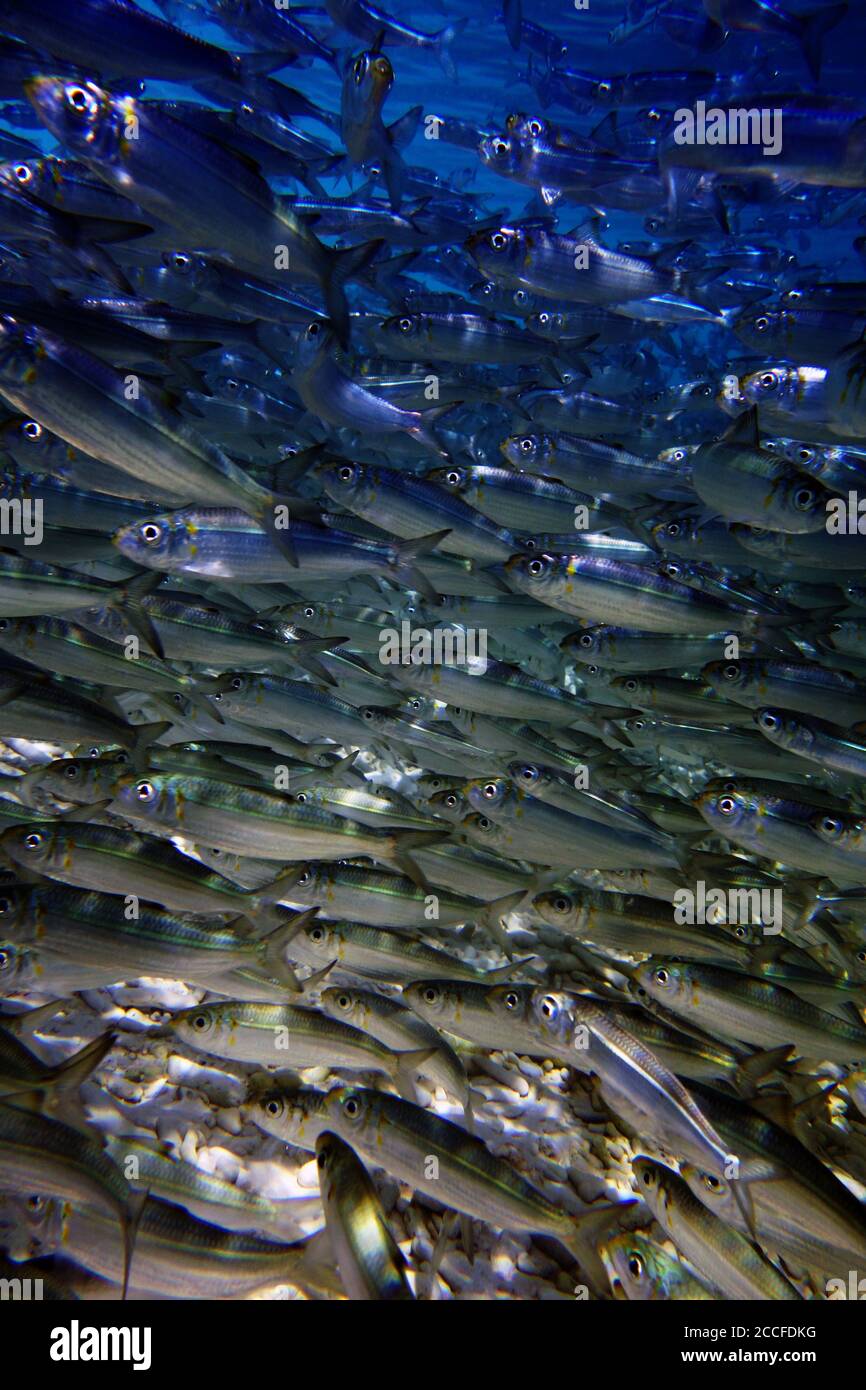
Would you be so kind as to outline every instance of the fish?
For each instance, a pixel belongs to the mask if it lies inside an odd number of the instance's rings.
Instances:
[[[833,1301],[866,1274],[864,1067],[866,1063],[866,477],[863,103],[853,58],[866,40],[862,8],[833,0],[598,0],[536,15],[522,0],[415,15],[359,0],[300,7],[260,0],[8,1],[0,14],[0,772],[0,1248],[3,1277],[43,1278],[46,1297],[173,1300]]]
[[[413,1295],[406,1276],[405,1260],[391,1232],[374,1187],[364,1167],[350,1146],[333,1134],[324,1131],[316,1141],[316,1158],[326,1222],[347,1296],[359,1301],[410,1301]]]

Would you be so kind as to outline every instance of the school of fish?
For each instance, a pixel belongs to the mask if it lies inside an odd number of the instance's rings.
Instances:
[[[0,0],[0,1278],[37,1274],[51,1299],[818,1300],[864,1296],[866,1268],[866,107],[858,66],[866,19],[856,4],[770,0],[593,0],[533,7],[514,0],[444,0],[386,11],[363,0]]]

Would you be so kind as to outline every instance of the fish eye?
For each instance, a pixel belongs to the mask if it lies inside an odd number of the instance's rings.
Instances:
[[[533,119],[528,122],[527,128],[530,135],[534,137],[539,137],[542,133],[542,126],[540,121],[536,119]]]
[[[446,476],[446,482],[453,486],[459,485],[461,479],[460,474],[456,471],[450,471]]]
[[[135,789],[138,800],[150,800],[155,794],[154,785],[147,781],[142,781],[137,784]]]
[[[550,315],[546,311],[542,311],[544,312],[539,313],[537,321],[542,325],[546,325],[550,320]]]
[[[31,181],[33,177],[33,171],[25,164],[21,164],[14,167],[13,172],[14,176],[20,183],[25,184]]]
[[[478,819],[477,823],[480,829],[487,830],[492,828],[492,822],[487,817],[481,816]]]
[[[306,332],[306,336],[310,338],[316,337],[319,334],[321,326],[318,321],[312,321],[307,327]]]
[[[79,773],[79,767],[74,763],[70,763],[64,770],[64,774],[68,779],[72,780],[78,777]]]
[[[668,524],[665,531],[666,535],[673,538],[677,537],[680,533],[682,528],[679,522],[674,521]]]
[[[663,968],[659,968],[654,973],[655,982],[660,985],[665,986],[669,981],[669,972]]]
[[[554,1019],[560,1010],[556,1000],[553,996],[548,995],[543,998],[540,1005],[540,1010],[544,1018],[550,1020]]]
[[[12,909],[12,901],[8,898],[4,897],[0,899],[0,915],[4,915]]]
[[[92,95],[84,88],[77,84],[69,84],[64,89],[65,105],[77,114],[92,113],[96,108],[96,102]]]
[[[631,678],[625,681],[624,686],[625,689],[633,693],[639,689],[637,680]]]
[[[243,678],[239,677],[234,677],[230,684],[230,688],[234,690],[241,690],[243,685]]]
[[[145,523],[139,529],[139,534],[142,540],[148,545],[152,545],[160,540],[162,533],[162,528],[155,523]]]
[[[33,1194],[27,1198],[26,1205],[29,1211],[38,1212],[43,1210],[47,1199],[41,1195]]]
[[[341,1009],[349,1009],[351,1002],[349,996],[345,994],[342,994],[337,997],[336,1002]]]
[[[760,715],[758,721],[760,727],[768,731],[773,732],[777,731],[781,726],[781,721],[777,715],[765,710]]]
[[[543,561],[539,559],[532,559],[527,566],[527,572],[534,577],[538,577],[544,573],[545,566]]]
[[[363,55],[357,58],[353,66],[353,73],[356,83],[360,83],[363,77],[365,69],[365,61]]]
[[[841,835],[843,828],[842,823],[837,817],[827,816],[821,819],[819,826],[821,833],[830,838],[836,838]]]
[[[661,119],[661,114],[657,109],[651,108],[646,111],[646,118],[651,121],[656,122]]]
[[[22,427],[22,433],[29,439],[34,440],[39,438],[42,433],[42,425],[35,421],[27,421]]]
[[[353,469],[349,466],[343,466],[338,471],[338,477],[340,481],[345,482],[350,481],[353,475]]]
[[[504,1000],[505,1007],[510,1010],[513,1010],[517,1008],[519,1004],[519,996],[513,991],[511,991],[505,995]]]
[[[264,1108],[267,1114],[273,1117],[280,1115],[281,1106],[279,1101],[275,1099],[272,1099],[265,1102]]]
[[[351,1119],[359,1114],[361,1107],[358,1099],[355,1095],[351,1095],[345,1099],[343,1106],[344,1111]]]
[[[315,617],[315,608],[309,606],[303,610],[304,616],[309,619]]]
[[[297,881],[299,886],[303,886],[310,882],[311,876],[310,871],[304,870],[299,876]]]
[[[411,319],[407,318],[403,318],[399,320],[398,327],[402,333],[407,333],[411,332],[413,324]]]
[[[191,1021],[192,1028],[200,1032],[208,1027],[208,1017],[204,1014],[198,1014]]]
[[[170,255],[169,262],[171,268],[181,271],[185,271],[191,267],[192,263],[191,257],[187,254],[182,252],[175,252]]]
[[[569,910],[571,905],[569,899],[563,896],[560,896],[554,899],[553,906],[556,911],[563,913]]]
[[[509,142],[499,139],[497,139],[492,142],[492,148],[495,155],[500,156],[507,154],[509,152],[510,146]]]
[[[594,638],[589,634],[583,634],[578,640],[578,644],[585,649],[591,649],[594,645]]]
[[[498,792],[498,786],[494,783],[487,783],[483,789],[483,794],[487,799],[491,799],[495,798]]]
[[[34,850],[39,848],[43,842],[44,836],[38,832],[32,832],[24,837],[23,843],[26,850]]]
[[[388,76],[391,71],[391,66],[389,61],[385,57],[380,57],[375,61],[374,66],[377,71]]]
[[[712,1174],[702,1174],[702,1181],[704,1186],[709,1190],[715,1192],[720,1190],[721,1186],[720,1180]]]
[[[637,1254],[632,1254],[628,1260],[627,1266],[630,1274],[636,1279],[641,1277],[643,1270],[643,1262]]]
[[[676,578],[682,573],[682,569],[681,565],[675,562],[668,562],[664,567],[664,571],[669,577]]]
[[[815,499],[815,496],[812,490],[804,487],[797,490],[792,498],[794,507],[798,510],[805,511],[811,506]]]
[[[494,232],[489,239],[489,244],[493,250],[498,251],[505,249],[507,242],[506,237],[500,232]]]
[[[644,1185],[648,1187],[654,1185],[654,1176],[649,1170],[644,1170],[642,1178]]]
[[[239,383],[236,379],[228,378],[225,382],[226,389],[232,393],[236,392],[239,388]]]
[[[759,379],[760,385],[767,389],[775,386],[777,379],[775,372],[766,372],[761,374]]]
[[[719,799],[717,805],[719,812],[723,815],[728,816],[733,814],[736,809],[736,802],[731,796],[724,796]]]
[[[601,81],[597,84],[596,91],[597,95],[608,95],[611,91],[611,83],[607,81]]]
[[[645,721],[637,719],[631,722],[630,727],[637,731],[642,730],[645,726]]]
[[[681,449],[676,449],[672,455],[673,460],[677,462],[683,461],[685,459],[686,455],[685,451]]]
[[[799,461],[804,463],[811,462],[815,456],[814,450],[808,448],[804,446],[799,448],[797,451],[797,457]]]
[[[309,939],[316,944],[321,943],[325,938],[325,933],[323,927],[313,927],[309,933]]]
[[[756,332],[761,333],[765,332],[769,327],[769,319],[765,316],[761,316],[755,320],[754,327]]]
[[[444,804],[450,808],[454,808],[459,804],[457,796],[452,793],[446,796],[445,799]]]
[[[362,717],[366,722],[371,723],[374,719],[374,715],[372,710],[368,709],[364,709],[362,712]]]
[[[307,798],[305,792],[299,792],[295,797],[296,803],[302,804],[306,802]]]
[[[736,680],[740,673],[740,669],[738,665],[734,663],[732,663],[723,667],[723,677],[727,680]]]

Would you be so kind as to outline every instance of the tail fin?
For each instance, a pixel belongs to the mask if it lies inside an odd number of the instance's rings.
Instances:
[[[328,255],[328,263],[324,288],[325,300],[328,316],[334,326],[340,344],[345,350],[349,342],[349,312],[344,288],[347,280],[357,277],[375,258],[385,245],[384,239],[380,238],[360,245],[341,250],[331,249]]]
[[[848,8],[847,3],[841,3],[802,16],[799,36],[804,58],[815,82],[819,81],[823,52],[823,37],[846,15]]]
[[[147,767],[147,761],[145,755],[147,749],[173,727],[171,721],[163,721],[136,726],[134,730],[136,737],[131,753],[131,757],[134,769],[140,771]]]
[[[452,46],[457,38],[463,31],[468,23],[468,17],[464,17],[442,29],[436,36],[436,50],[439,61],[447,77],[452,81],[457,81],[457,69],[451,51]]]

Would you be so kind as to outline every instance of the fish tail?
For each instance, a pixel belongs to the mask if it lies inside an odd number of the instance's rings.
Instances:
[[[127,1297],[136,1237],[148,1198],[150,1192],[146,1191],[131,1194],[122,1218],[123,1256],[123,1274],[121,1298],[124,1302]]]
[[[433,891],[422,871],[411,857],[412,851],[426,847],[447,843],[450,838],[450,831],[406,831],[393,833],[391,839],[393,843],[392,847],[385,857],[388,861],[393,863],[423,891],[429,893]]]
[[[340,250],[326,248],[328,255],[323,289],[328,316],[334,326],[340,344],[345,350],[349,342],[349,317],[348,304],[345,293],[345,285],[348,280],[357,277],[375,258],[385,245],[384,239],[379,238],[360,245]]]
[[[263,961],[268,973],[274,976],[293,993],[301,993],[301,986],[293,968],[287,963],[284,950],[297,933],[297,917],[284,915],[284,920],[264,938],[261,944]]]
[[[289,565],[296,569],[299,565],[291,534],[291,515],[292,499],[271,493],[267,503],[256,511],[255,518],[273,544],[284,557]]]
[[[391,1077],[401,1096],[412,1103],[416,1102],[416,1094],[414,1082],[416,1075],[437,1051],[436,1046],[420,1049],[394,1053],[391,1065]]]
[[[114,595],[109,601],[109,605],[122,615],[129,625],[131,632],[161,660],[166,659],[162,642],[151,619],[141,605],[141,600],[158,587],[164,577],[160,571],[146,570],[128,580],[123,580],[114,586]]]
[[[134,770],[139,771],[146,769],[148,762],[146,755],[148,748],[173,727],[172,721],[162,721],[145,724],[135,727],[135,741],[130,754]]]
[[[805,60],[811,75],[816,82],[819,80],[823,54],[823,43],[825,35],[842,20],[848,9],[847,3],[841,3],[800,16],[799,39]]]
[[[468,23],[468,17],[463,17],[439,31],[435,37],[435,48],[438,59],[447,77],[452,81],[457,81],[457,71],[451,49],[458,36],[464,31]]]

